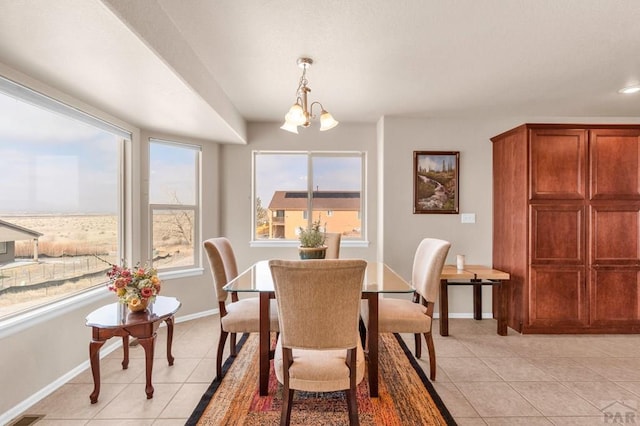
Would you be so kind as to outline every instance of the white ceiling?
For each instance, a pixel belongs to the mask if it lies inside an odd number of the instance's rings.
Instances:
[[[636,0],[453,0],[188,0],[19,0],[0,0],[0,63],[58,88],[117,117],[141,127],[225,142],[245,142],[245,121],[280,121],[294,100],[300,71],[295,62],[299,56],[309,56],[316,61],[308,72],[311,101],[319,101],[341,122],[374,122],[382,116],[431,117],[500,116],[637,117],[640,113],[640,94],[623,96],[616,92],[623,86],[640,82],[640,3]]]

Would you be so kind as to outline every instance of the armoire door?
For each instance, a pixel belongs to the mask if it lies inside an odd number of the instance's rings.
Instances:
[[[532,128],[530,132],[529,160],[530,188],[529,197],[531,201],[550,199],[575,200],[585,199],[586,189],[587,131],[583,129],[543,129]]]

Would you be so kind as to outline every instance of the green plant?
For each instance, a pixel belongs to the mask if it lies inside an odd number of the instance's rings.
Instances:
[[[320,222],[320,218],[316,221],[312,222],[311,226],[306,229],[299,227],[299,235],[300,247],[307,248],[315,248],[323,246],[325,241],[325,233],[321,229]]]

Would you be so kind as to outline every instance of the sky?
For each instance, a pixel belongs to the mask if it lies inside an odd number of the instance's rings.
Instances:
[[[116,214],[119,207],[119,143],[120,137],[63,115],[51,112],[0,93],[0,215],[73,213],[78,214]],[[194,203],[194,150],[179,153],[175,148],[158,145],[152,164],[153,199],[157,202],[165,202],[175,194],[183,202]],[[161,169],[164,173],[153,173]]]
[[[446,163],[445,164],[449,167],[455,169],[456,164],[455,161],[455,156],[451,155],[419,155],[417,169],[427,169],[433,171],[442,171],[443,159]]]

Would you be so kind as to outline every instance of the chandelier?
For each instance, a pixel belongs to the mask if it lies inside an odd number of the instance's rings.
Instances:
[[[308,105],[307,95],[311,90],[307,85],[306,73],[308,68],[313,64],[313,60],[309,58],[298,58],[297,63],[299,67],[303,70],[296,93],[296,101],[285,116],[285,123],[279,128],[293,133],[298,134],[298,126],[309,127],[311,123],[310,120],[316,117],[312,113],[314,105],[318,104],[321,110],[320,117],[320,132],[331,129],[338,125],[339,122],[335,120],[329,112],[325,110],[321,103],[316,101]]]

